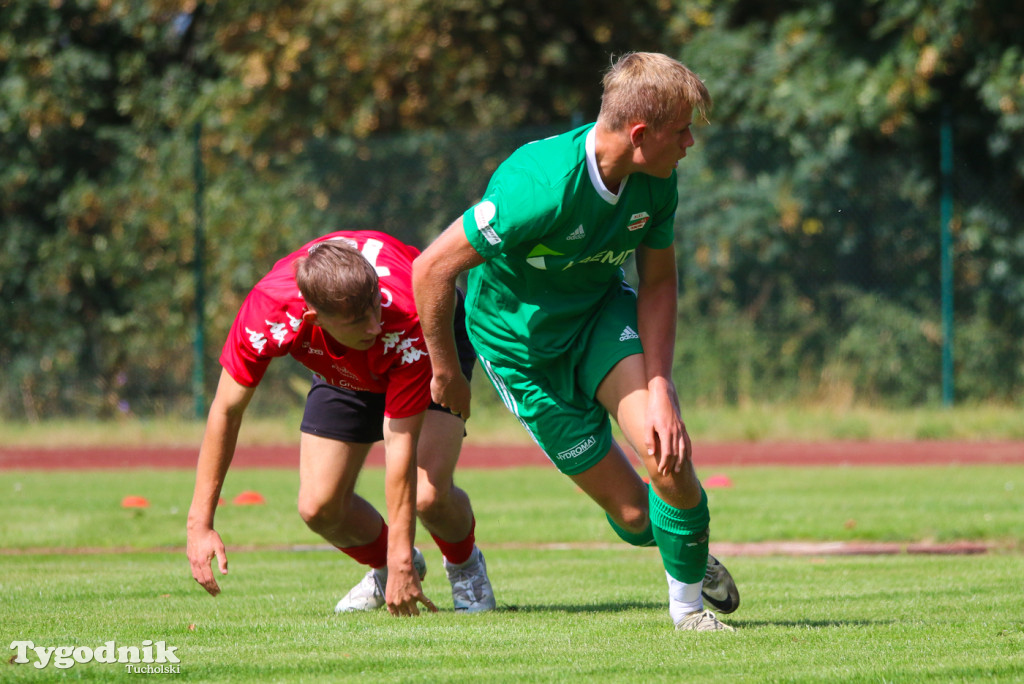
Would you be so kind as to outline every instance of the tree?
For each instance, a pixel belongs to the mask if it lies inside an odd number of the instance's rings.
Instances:
[[[932,323],[920,327],[916,340],[930,354],[942,340],[936,328],[939,268],[939,132],[947,115],[955,130],[958,205],[956,219],[957,310],[962,323],[989,321],[1015,340],[1024,332],[1024,281],[1014,275],[1024,268],[1022,181],[1024,165],[1024,64],[1019,44],[1024,3],[956,1],[939,3],[904,0],[752,3],[741,1],[688,4],[670,28],[686,46],[683,54],[704,75],[716,100],[714,120],[696,164],[680,168],[694,201],[680,209],[688,243],[682,267],[709,307],[717,300],[742,308],[767,331],[790,330],[783,338],[809,362],[823,368],[836,346],[816,334],[791,343],[802,322],[819,315],[829,329],[844,330],[843,310],[861,296],[894,302]],[[1023,350],[1016,344],[1003,388],[1020,387]],[[793,297],[806,304],[796,320],[779,320]],[[913,400],[927,398],[922,389]]]
[[[749,365],[749,378],[807,378],[859,360],[836,354],[880,326],[918,322],[896,347],[931,354],[936,343],[938,130],[949,110],[956,134],[957,301],[967,345],[997,340],[1001,384],[976,383],[980,395],[1019,396],[1024,352],[1024,241],[1021,222],[1024,169],[1024,50],[1019,46],[1024,0],[834,0],[824,3],[738,0],[673,2],[400,0],[173,1],[10,0],[0,5],[0,311],[1,414],[36,418],[57,413],[186,412],[195,308],[192,278],[196,154],[205,168],[209,356],[213,356],[242,296],[277,257],[301,241],[338,227],[384,227],[413,242],[425,242],[478,195],[494,167],[519,144],[596,116],[602,72],[615,53],[655,49],[677,56],[705,78],[717,102],[711,122],[680,172],[683,201],[678,216],[688,312],[713,326],[740,316],[748,333],[733,340],[735,354],[760,341],[768,345]],[[993,371],[964,352],[961,370],[990,378]],[[863,382],[891,393],[880,371]]]

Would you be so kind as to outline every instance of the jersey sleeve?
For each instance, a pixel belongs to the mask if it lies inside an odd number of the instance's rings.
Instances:
[[[463,229],[469,242],[482,257],[490,259],[525,241],[542,237],[554,222],[560,205],[560,194],[551,191],[544,182],[514,155],[496,170],[481,201],[467,210],[463,215]]]
[[[259,289],[254,289],[245,299],[228,334],[220,359],[221,366],[238,382],[247,387],[257,387],[272,359],[288,354],[297,324],[302,322]]]
[[[650,249],[664,249],[673,245],[675,240],[675,233],[674,226],[676,210],[678,202],[678,186],[676,174],[674,170],[669,180],[665,185],[665,191],[662,196],[666,198],[652,219],[652,224],[641,242]]]

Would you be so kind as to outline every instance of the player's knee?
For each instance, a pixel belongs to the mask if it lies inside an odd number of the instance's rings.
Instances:
[[[444,516],[451,498],[454,485],[451,478],[443,478],[433,477],[428,473],[421,472],[417,485],[417,499],[416,503],[417,515],[424,520],[429,521],[440,516]]]
[[[698,481],[690,468],[685,465],[679,472],[673,470],[666,474],[657,472],[649,473],[650,484],[656,491],[668,498],[684,497],[689,493],[696,491]]]
[[[430,486],[423,487],[422,485],[417,488],[417,503],[416,501],[417,514],[420,518],[429,522],[443,513],[448,496],[448,492],[436,487]]]
[[[327,505],[327,503],[316,499],[307,499],[299,498],[298,511],[300,516],[309,528],[314,531],[335,527],[343,523],[340,507]]]
[[[612,515],[615,522],[624,529],[632,533],[641,533],[649,527],[649,513],[646,506],[628,506],[619,510],[616,514]]]

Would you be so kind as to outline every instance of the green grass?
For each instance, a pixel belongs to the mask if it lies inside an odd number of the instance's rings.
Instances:
[[[664,581],[654,550],[629,548],[618,550],[492,550],[487,554],[500,605],[496,613],[472,616],[453,615],[436,552],[429,552],[425,590],[443,607],[441,613],[401,621],[380,613],[334,617],[330,606],[357,574],[338,554],[327,552],[237,552],[223,595],[213,600],[195,586],[180,555],[167,553],[84,556],[22,556],[5,559],[0,599],[5,607],[3,642],[27,639],[39,645],[140,644],[144,638],[177,646],[182,676],[189,681],[531,682],[826,681],[1020,681],[1024,676],[1024,556],[949,557],[739,558],[729,562],[744,593],[744,606],[728,620],[738,631],[734,634],[673,633],[666,613]],[[111,681],[135,678],[120,665],[93,662],[62,671],[70,680]],[[54,681],[62,672],[25,665],[0,665],[3,681]]]
[[[904,467],[728,468],[713,471],[731,477],[732,488],[708,490],[714,541],[743,542],[786,540],[903,542],[981,540],[1002,548],[1022,549],[1021,512],[1024,508],[1024,466],[938,466]],[[6,471],[0,489],[0,548],[142,548],[181,547],[194,476],[190,471]],[[593,502],[551,467],[529,467],[504,470],[465,470],[457,472],[457,481],[472,496],[481,540],[490,545],[545,544],[567,542],[618,542]],[[229,546],[284,546],[322,544],[322,540],[307,529],[296,513],[297,472],[293,470],[236,469],[229,472],[223,493],[227,503],[217,511],[216,525]],[[362,474],[358,490],[383,511],[383,469],[369,468]],[[243,490],[258,490],[268,502],[260,506],[236,506],[229,502]],[[142,495],[150,501],[149,509],[124,509],[119,505],[125,495]]]
[[[216,520],[229,548],[230,575],[219,578],[224,593],[212,599],[192,581],[181,546],[193,475],[185,471],[6,471],[0,487],[0,642],[30,640],[41,646],[139,645],[146,639],[178,647],[181,677],[199,682],[550,682],[807,681],[875,682],[1024,681],[1024,556],[1021,545],[1024,466],[945,466],[914,468],[725,468],[735,486],[710,490],[714,543],[781,539],[917,541],[971,539],[992,543],[994,551],[978,556],[913,556],[724,557],[742,591],[743,604],[728,620],[736,634],[675,634],[667,616],[664,576],[656,551],[617,544],[596,506],[552,469],[466,470],[456,476],[472,496],[500,610],[486,615],[455,616],[438,551],[421,529],[418,538],[430,568],[423,587],[442,612],[399,621],[382,612],[335,617],[332,604],[363,574],[361,568],[305,529],[295,510],[297,475],[294,471],[237,469],[228,474],[225,496],[255,488],[267,498],[264,506],[225,505]],[[1,681],[119,681],[139,678],[121,665],[92,662],[63,670],[5,663],[0,663]],[[382,470],[369,469],[362,476],[359,490],[379,504],[383,487]],[[126,493],[144,495],[152,505],[146,509],[122,509],[119,502]]]
[[[946,440],[1024,440],[1024,424],[1019,406],[966,406],[949,409],[930,407],[899,410],[871,407],[780,405],[754,405],[742,407],[684,407],[683,415],[692,439],[705,441]],[[0,443],[7,447],[24,447],[176,445],[198,447],[204,427],[203,421],[191,420],[128,418],[110,422],[66,419],[35,423],[0,421]],[[501,405],[489,400],[479,400],[469,424],[467,442],[479,444],[510,443],[529,443],[529,438],[521,427]],[[250,445],[296,443],[302,410],[293,407],[274,417],[246,416],[239,443]],[[491,390],[482,387],[477,393]]]

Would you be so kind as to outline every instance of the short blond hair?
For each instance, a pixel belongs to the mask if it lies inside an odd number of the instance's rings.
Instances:
[[[331,239],[311,245],[307,255],[297,260],[295,264],[295,279],[304,300],[318,312],[327,315],[358,316],[377,305],[379,298],[379,283],[376,271],[355,246],[345,239]]]
[[[633,123],[641,122],[659,129],[673,121],[682,105],[690,106],[705,122],[713,101],[704,83],[694,72],[678,61],[660,53],[632,52],[623,55],[609,68],[603,79],[604,92],[598,121],[609,130],[619,130]]]

